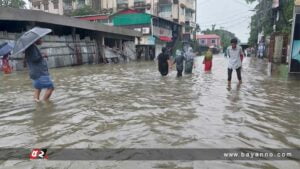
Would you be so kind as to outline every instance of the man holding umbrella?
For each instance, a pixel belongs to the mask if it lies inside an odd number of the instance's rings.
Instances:
[[[47,101],[51,97],[52,93],[54,90],[54,85],[52,81],[48,70],[48,66],[46,61],[44,58],[47,56],[43,56],[37,46],[42,44],[42,37],[51,32],[51,29],[48,29],[35,27],[29,31],[23,34],[17,41],[15,46],[13,50],[13,54],[15,55],[25,50],[25,60],[27,63],[29,68],[30,76],[33,82],[33,86],[35,89],[34,94],[34,98],[36,102],[40,102],[40,94],[42,89],[46,89],[46,91],[43,100]]]

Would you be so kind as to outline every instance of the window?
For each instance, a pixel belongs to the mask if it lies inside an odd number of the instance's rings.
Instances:
[[[201,44],[205,44],[205,40],[201,40]]]
[[[44,10],[49,10],[49,4],[44,4]]]
[[[117,0],[117,8],[120,9],[128,8],[128,0]]]
[[[168,18],[172,17],[172,9],[171,5],[161,5],[160,8],[159,16],[164,18]]]
[[[55,3],[54,5],[54,9],[58,9],[58,3]]]
[[[213,38],[211,41],[212,44],[215,44],[216,42],[215,38],[214,40]]]
[[[160,11],[163,12],[171,12],[171,5],[164,5],[160,6]]]
[[[35,8],[40,9],[41,9],[41,5],[39,4],[35,6]]]
[[[83,8],[85,5],[85,0],[78,0],[77,8]]]
[[[128,0],[117,0],[117,4],[128,4]]]
[[[52,3],[53,1],[53,5],[54,9],[58,9],[59,7],[58,8],[59,3],[58,5],[58,0],[53,0]]]
[[[180,8],[180,15],[184,15],[185,13],[184,8]]]

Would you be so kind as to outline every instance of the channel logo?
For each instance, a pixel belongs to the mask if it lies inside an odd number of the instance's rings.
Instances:
[[[30,154],[30,160],[39,159],[48,159],[47,153],[47,149],[33,149]]]

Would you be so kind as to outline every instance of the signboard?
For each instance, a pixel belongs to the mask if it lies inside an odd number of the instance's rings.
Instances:
[[[142,29],[142,33],[145,34],[150,34],[150,28],[148,27],[143,27]]]
[[[150,34],[150,28],[148,27],[145,27],[141,28],[134,28],[135,31],[142,32],[142,34]]]
[[[154,26],[153,29],[153,35],[158,37],[163,36],[167,37],[172,38],[172,31],[168,29]]]
[[[155,38],[152,36],[143,36],[142,38],[141,36],[140,45],[155,45]]]
[[[289,72],[292,73],[300,73],[300,7],[295,7],[294,19],[293,24],[293,29],[291,37],[291,47],[289,63],[289,68],[290,68]]]
[[[142,32],[142,29],[140,28],[134,28],[135,31]]]
[[[294,40],[293,45],[292,55],[291,55],[293,60],[295,60],[300,63],[300,40]]]

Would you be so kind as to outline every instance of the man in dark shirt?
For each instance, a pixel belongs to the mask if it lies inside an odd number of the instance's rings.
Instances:
[[[42,89],[47,89],[45,93],[44,98],[43,100],[47,101],[51,97],[52,93],[54,90],[54,86],[49,73],[48,70],[48,66],[46,60],[43,58],[47,56],[42,56],[42,55],[40,51],[36,45],[41,45],[43,40],[39,39],[25,50],[25,59],[28,65],[30,74],[30,78],[32,79],[34,88],[35,88],[34,97],[35,101],[39,102],[40,100],[40,94]]]
[[[162,53],[159,54],[158,59],[158,64],[159,72],[160,72],[162,76],[166,76],[168,74],[169,68],[169,64],[170,66],[169,61],[170,63],[169,58],[169,53],[168,55],[167,50],[164,46],[164,48],[162,48]]]

